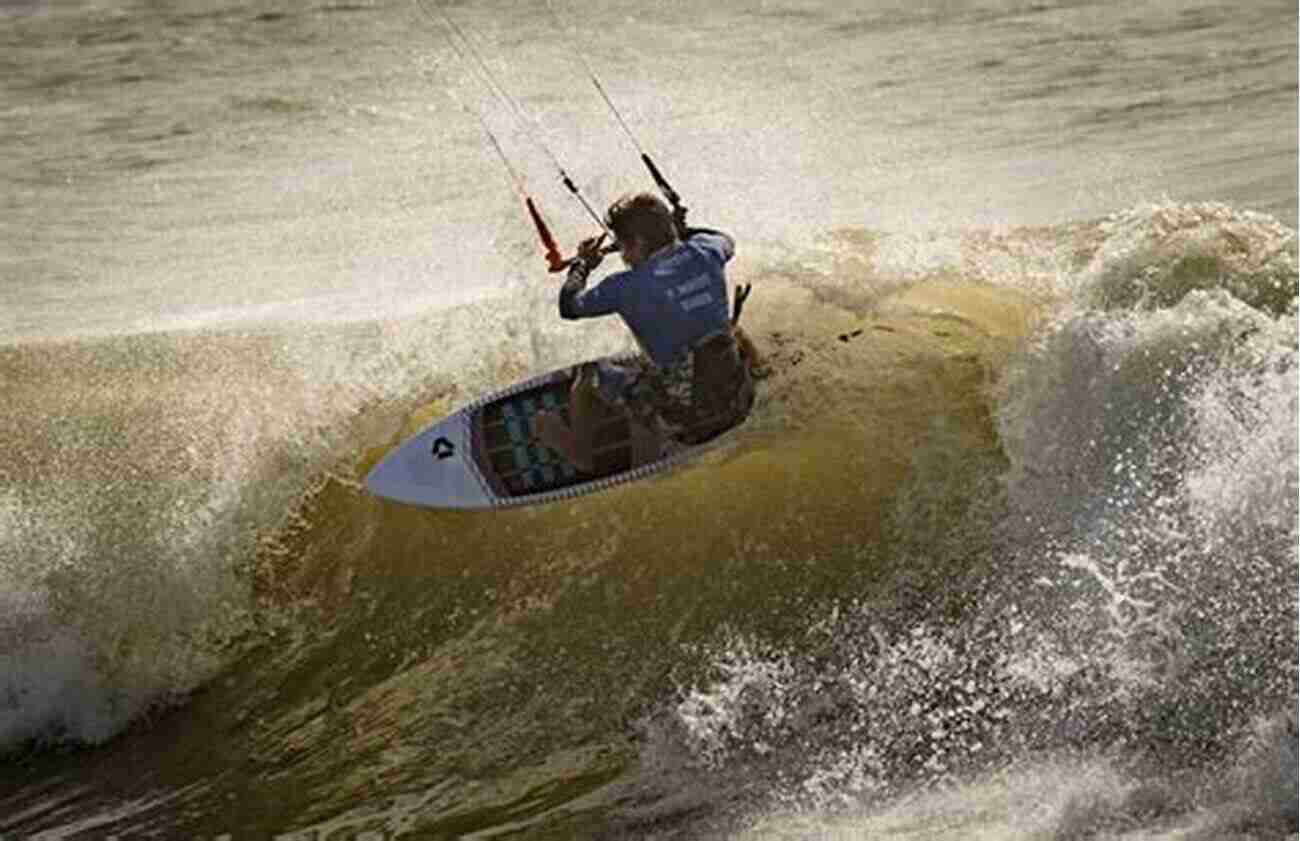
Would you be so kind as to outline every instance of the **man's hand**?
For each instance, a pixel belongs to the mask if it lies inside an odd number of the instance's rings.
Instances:
[[[589,270],[596,268],[604,258],[602,247],[606,234],[603,233],[596,237],[592,237],[582,240],[577,248],[577,259],[582,261]]]

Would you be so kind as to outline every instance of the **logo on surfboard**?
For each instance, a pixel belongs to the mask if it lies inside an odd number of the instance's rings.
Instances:
[[[431,454],[439,460],[447,459],[453,456],[455,452],[455,448],[451,441],[446,438],[440,436],[433,441],[431,450]]]

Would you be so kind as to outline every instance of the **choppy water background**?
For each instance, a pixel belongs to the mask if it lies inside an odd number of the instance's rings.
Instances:
[[[523,131],[451,50],[435,15],[410,3],[0,3],[0,697],[0,834],[21,838],[492,838],[1279,838],[1296,832],[1296,11],[1293,4],[974,2],[555,5],[620,109],[700,220],[735,232],[742,246],[731,277],[757,285],[745,319],[778,368],[734,446],[694,470],[567,505],[481,516],[420,512],[366,498],[356,480],[400,436],[487,389],[625,345],[618,325],[559,323],[528,220],[470,108],[488,121],[565,243],[588,233],[584,215],[558,185],[539,136],[598,202],[649,183],[544,2],[446,5],[541,128]]]

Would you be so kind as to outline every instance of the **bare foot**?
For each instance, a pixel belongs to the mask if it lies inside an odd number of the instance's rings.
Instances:
[[[558,453],[577,468],[585,472],[591,472],[593,467],[590,458],[583,459],[578,452],[576,437],[572,429],[563,420],[558,409],[535,414],[533,418],[533,427],[540,442]]]

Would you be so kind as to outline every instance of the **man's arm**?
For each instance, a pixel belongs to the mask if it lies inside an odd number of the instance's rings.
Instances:
[[[586,288],[589,274],[599,265],[603,258],[599,239],[585,240],[579,247],[579,254],[570,265],[565,283],[561,287],[559,295],[559,312],[562,319],[574,319],[604,315],[617,311],[618,304],[617,289],[613,283],[602,282],[588,292]]]
[[[577,303],[578,296],[585,290],[591,269],[581,260],[574,260],[569,268],[566,280],[561,287],[559,295],[559,313],[562,319],[576,319],[582,317],[583,314]]]
[[[692,227],[685,230],[687,240],[700,237],[700,245],[717,258],[720,265],[727,263],[735,254],[735,241],[730,235],[718,230],[699,227]]]

